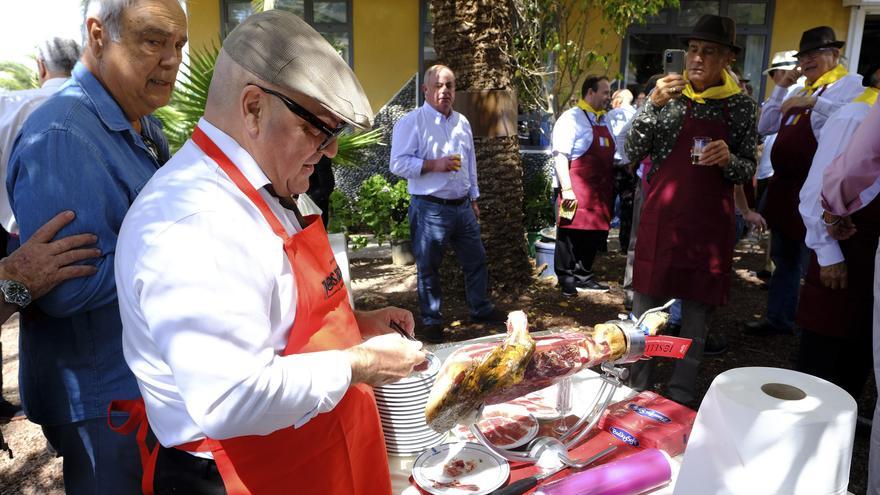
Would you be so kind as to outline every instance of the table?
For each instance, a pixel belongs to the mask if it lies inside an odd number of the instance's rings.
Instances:
[[[572,377],[572,411],[585,411],[591,404],[601,384],[601,376],[589,369],[580,372]],[[418,495],[422,493],[409,481],[414,461],[418,455],[404,456],[388,455],[392,486],[392,493],[403,495]],[[442,360],[449,356],[453,351],[462,346],[489,340],[500,340],[504,335],[486,337],[427,348]],[[681,460],[681,456],[673,457],[672,470],[672,481],[669,485],[651,492],[651,495],[672,495]],[[636,391],[624,386],[617,390],[611,402],[616,402],[636,395]],[[454,442],[459,441],[450,433],[448,442]],[[537,332],[533,335],[540,335],[546,332]],[[554,333],[553,330],[546,333]]]

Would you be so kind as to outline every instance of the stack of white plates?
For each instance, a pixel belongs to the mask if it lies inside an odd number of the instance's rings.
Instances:
[[[440,368],[440,360],[432,354],[428,354],[428,368],[420,372],[415,372],[402,380],[374,389],[378,409],[384,433],[387,451],[392,454],[406,455],[419,453],[428,448],[441,444],[446,437],[445,433],[437,433],[426,424],[424,413],[428,397],[435,378]]]

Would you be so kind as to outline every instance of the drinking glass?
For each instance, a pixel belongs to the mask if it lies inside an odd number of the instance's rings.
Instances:
[[[691,151],[692,165],[698,165],[702,154],[704,149],[713,139],[709,137],[693,137],[693,145]]]
[[[571,408],[571,377],[567,377],[557,383],[557,392],[556,409],[560,417],[559,421],[553,430],[559,434],[563,434],[569,430],[569,426],[567,420],[567,416]]]

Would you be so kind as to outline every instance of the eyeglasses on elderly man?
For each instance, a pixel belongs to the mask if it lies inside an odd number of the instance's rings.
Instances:
[[[268,94],[278,97],[292,113],[306,121],[325,135],[325,138],[319,146],[317,151],[321,151],[328,147],[349,125],[344,122],[340,123],[335,129],[328,126],[318,117],[288,97],[279,92],[266,88],[254,83],[248,83],[248,85],[254,86]]]

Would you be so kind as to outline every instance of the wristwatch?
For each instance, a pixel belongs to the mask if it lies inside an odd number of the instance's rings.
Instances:
[[[31,295],[25,285],[20,282],[13,280],[0,280],[0,289],[6,302],[16,305],[23,309],[31,302]]]

